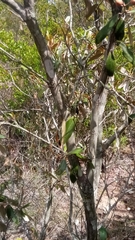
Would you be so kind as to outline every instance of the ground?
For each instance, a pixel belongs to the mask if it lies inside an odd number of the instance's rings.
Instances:
[[[134,158],[134,148],[129,144],[121,150],[118,149],[114,150],[109,149],[104,159],[104,165],[100,180],[97,203],[98,227],[104,226],[107,230],[108,234],[108,240],[135,240],[135,180],[134,169],[135,165]],[[36,234],[41,228],[43,221],[43,210],[46,205],[49,191],[48,187],[49,181],[42,168],[31,168],[23,163],[23,174],[21,171],[21,177],[24,183],[19,183],[18,187],[13,183],[11,192],[7,188],[4,193],[13,198],[18,195],[20,197],[22,194],[22,204],[30,203],[28,209],[29,215],[33,217],[28,223],[23,222],[22,224],[17,226],[11,225],[6,235],[5,240],[39,240]],[[46,233],[46,240],[68,240],[75,239],[86,240],[85,231],[85,221],[83,212],[83,208],[76,184],[70,184],[70,190],[68,186],[69,182],[66,176],[63,176],[61,181],[56,184],[53,191],[53,203],[49,222]],[[1,178],[1,182],[9,175],[14,172],[9,169],[2,173]],[[64,189],[60,189],[60,183],[64,185]],[[73,230],[72,237],[71,235],[72,229]],[[1,232],[1,237],[4,235]],[[72,191],[73,197],[71,194]],[[69,217],[70,214],[71,220]]]
[[[107,227],[108,231],[108,239],[113,240],[135,240],[135,173],[134,169],[135,165],[134,153],[134,149],[129,145],[125,147],[122,151],[117,151],[109,163],[107,163],[106,169],[101,178],[99,188],[99,197],[104,189],[105,190],[103,195],[99,203],[97,211],[98,211],[98,216],[101,222]]]

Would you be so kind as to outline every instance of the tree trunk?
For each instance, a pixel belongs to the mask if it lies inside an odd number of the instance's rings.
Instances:
[[[87,240],[97,240],[97,219],[95,206],[94,195],[93,186],[89,181],[87,175],[83,175],[82,177],[78,179],[78,184],[82,198],[85,212],[85,216],[87,225]]]

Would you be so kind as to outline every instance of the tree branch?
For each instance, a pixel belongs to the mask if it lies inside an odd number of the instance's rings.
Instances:
[[[34,137],[46,143],[47,144],[52,146],[52,147],[60,152],[64,153],[64,151],[60,148],[59,148],[53,144],[49,142],[43,138],[39,136],[38,135],[33,133],[25,128],[21,127],[17,122],[13,123],[11,123],[7,121],[0,121],[0,126],[4,125],[7,126],[5,125],[9,126],[19,129],[27,133],[28,134],[29,134]]]
[[[125,123],[121,126],[120,126],[116,132],[104,142],[102,146],[103,146],[103,151],[105,151],[116,139],[118,137],[121,135],[129,124],[127,123]]]
[[[24,0],[24,7],[26,8],[31,7],[29,8],[34,8],[34,0]]]
[[[89,177],[89,181],[94,184],[94,188],[95,200],[96,198],[100,175],[102,163],[102,157],[103,149],[102,140],[103,126],[102,121],[107,99],[108,91],[106,88],[106,85],[109,79],[107,73],[107,71],[105,67],[105,62],[108,55],[110,51],[114,48],[116,40],[114,34],[114,30],[112,30],[109,37],[108,46],[105,53],[104,57],[105,59],[99,81],[98,86],[92,100],[92,110],[91,125],[90,129],[91,135],[89,146],[89,150],[90,158],[95,168],[96,169],[92,170],[88,164],[87,168],[87,172]],[[93,180],[93,173],[91,172],[94,172],[94,183]]]
[[[33,73],[38,77],[44,81],[46,81],[46,80],[42,75],[38,73],[31,67],[26,65],[25,63],[18,59],[14,56],[8,52],[4,49],[0,47],[0,52],[4,53],[10,60],[20,65],[24,66],[28,70]],[[0,64],[3,65],[2,67],[6,69],[7,71],[8,68],[4,66],[4,64],[0,61]],[[2,45],[3,43],[0,41],[0,42]]]
[[[24,22],[26,20],[26,16],[24,7],[19,3],[15,2],[17,1],[11,0],[1,0],[2,2],[12,8],[17,15],[19,15],[19,16]]]
[[[25,9],[29,11],[30,13],[30,17],[31,15],[34,19],[35,17],[35,11],[34,4],[34,0],[24,0],[24,5]]]

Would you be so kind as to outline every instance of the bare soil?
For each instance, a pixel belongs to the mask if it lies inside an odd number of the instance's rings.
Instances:
[[[134,149],[129,145],[120,151],[116,150],[113,156],[110,149],[104,158],[104,166],[100,181],[98,195],[97,204],[98,228],[103,226],[107,229],[108,235],[108,240],[135,240],[135,171]],[[86,225],[84,215],[83,206],[76,184],[72,184],[70,190],[68,186],[67,176],[62,178],[62,183],[65,188],[65,194],[58,186],[54,188],[53,197],[53,202],[50,219],[47,229],[45,240],[70,240],[75,239],[86,240]],[[30,202],[29,213],[30,217],[32,214],[32,220],[28,223],[24,223],[15,228],[12,224],[6,236],[6,240],[36,240],[40,239],[34,234],[34,230],[40,230],[42,223],[42,214],[48,194],[48,179],[44,175],[40,169],[35,169],[31,168],[27,165],[23,166],[22,178],[24,183],[23,188],[24,195],[22,196],[24,203]],[[14,187],[14,193],[19,195],[19,190]],[[72,218],[72,224],[70,224],[69,214]],[[4,173],[5,177],[10,173],[8,172]],[[72,191],[73,196],[72,196],[70,191]],[[1,234],[1,240],[3,235]],[[73,210],[70,208],[73,207]]]

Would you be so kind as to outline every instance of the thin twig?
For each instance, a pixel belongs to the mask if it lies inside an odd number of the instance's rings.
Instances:
[[[53,144],[49,142],[43,138],[39,136],[38,135],[33,133],[26,129],[22,127],[16,122],[14,123],[16,124],[13,124],[9,122],[5,121],[1,121],[0,124],[0,126],[5,125],[11,126],[19,129],[29,134],[42,141],[49,145],[50,145],[55,149],[63,153],[65,152],[60,148],[57,147]]]
[[[28,66],[20,60],[18,59],[14,56],[2,48],[0,46],[0,51],[4,53],[8,58],[14,62],[18,63],[18,64],[23,66],[31,72],[35,74],[36,76],[40,78],[44,81],[46,82],[46,80],[42,75],[38,73],[34,70],[33,69],[32,67]],[[7,69],[7,67],[4,68]]]
[[[101,194],[96,205],[96,210],[98,208],[99,202],[100,202],[102,197],[104,193],[108,187],[110,185],[115,182],[115,180],[109,183],[110,184],[105,184],[104,189],[103,189]]]
[[[15,82],[12,74],[11,71],[8,70],[9,74],[11,77],[13,84],[20,92],[29,97],[31,98],[33,97],[27,94],[19,88]]]
[[[124,189],[123,193],[122,191],[118,198],[115,202],[110,208],[107,213],[102,222],[104,222],[105,221],[112,210],[112,208],[113,210],[115,206],[116,208],[117,203],[122,199],[125,194],[129,192],[129,190],[126,190],[129,183],[129,181],[131,177],[135,170],[134,167],[133,169],[129,175],[127,180],[123,189]]]

